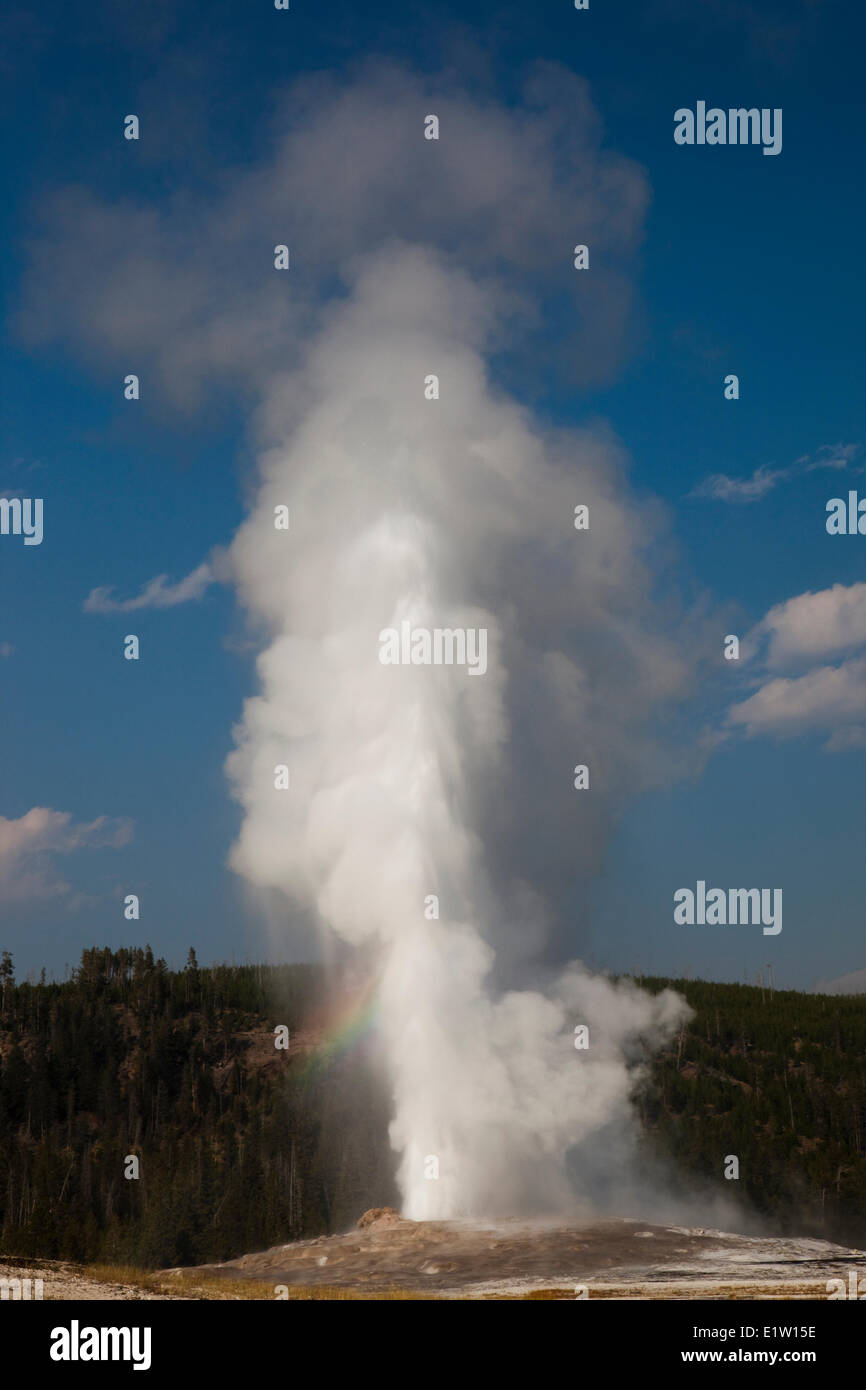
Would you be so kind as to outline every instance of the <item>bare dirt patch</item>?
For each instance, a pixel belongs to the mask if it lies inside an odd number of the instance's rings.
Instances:
[[[17,1291],[13,1281],[30,1279],[30,1298],[36,1298],[36,1280],[42,1280],[42,1301],[184,1299],[189,1295],[154,1291],[142,1285],[118,1279],[103,1279],[72,1263],[53,1261],[38,1261],[31,1264],[2,1258],[0,1262],[0,1279],[13,1286],[8,1291],[8,1297],[14,1299]]]

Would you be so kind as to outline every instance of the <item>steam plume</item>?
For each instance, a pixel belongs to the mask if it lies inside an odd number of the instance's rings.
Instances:
[[[227,381],[261,401],[255,425],[260,450],[250,512],[231,547],[231,571],[256,630],[265,632],[256,693],[246,704],[228,770],[245,815],[231,861],[247,881],[310,908],[324,930],[377,956],[382,1040],[394,1094],[392,1131],[407,1214],[417,1216],[561,1210],[572,1201],[567,1152],[598,1150],[599,1137],[624,1131],[637,1040],[658,1041],[674,1026],[681,1005],[669,994],[654,999],[568,966],[612,823],[627,799],[678,771],[672,743],[658,739],[658,716],[685,693],[691,675],[655,593],[663,524],[654,506],[631,495],[620,447],[604,427],[554,431],[517,403],[553,374],[579,386],[612,380],[634,333],[631,259],[640,242],[648,186],[640,168],[607,149],[585,82],[552,64],[536,64],[518,101],[506,106],[444,74],[434,79],[377,63],[344,80],[303,78],[278,107],[272,152],[256,166],[218,172],[160,208],[63,189],[47,202],[18,323],[30,343],[61,339],[114,373],[133,348],[143,373],[185,410]],[[378,633],[407,621],[414,628],[486,628],[488,671],[475,679],[462,667],[381,665]],[[282,242],[292,248],[292,271],[277,276],[269,249]],[[573,243],[591,246],[591,271],[573,270]],[[439,115],[440,140],[423,141],[424,115]],[[590,767],[591,789],[574,791],[574,764]],[[290,507],[291,531],[274,530],[274,506]],[[290,791],[274,790],[274,767],[290,767]],[[575,532],[574,506],[589,507],[590,530]],[[427,375],[440,377],[440,400],[424,400]],[[574,1049],[573,1029],[589,1026],[589,1050]],[[431,894],[441,902],[438,921],[423,914]]]
[[[540,945],[546,914],[536,886],[491,863],[485,810],[505,795],[517,813],[498,817],[498,841],[536,834],[530,790],[514,775],[522,733],[570,790],[575,747],[602,776],[601,811],[644,756],[639,730],[653,702],[672,688],[658,633],[638,639],[638,520],[617,497],[618,472],[603,441],[586,436],[544,438],[517,404],[493,394],[481,352],[496,319],[493,297],[422,249],[395,245],[359,266],[353,292],[312,346],[306,366],[267,401],[260,425],[279,441],[263,455],[257,504],[234,542],[232,557],[242,600],[272,635],[258,662],[261,693],[247,703],[229,769],[246,814],[232,864],[256,885],[283,890],[348,942],[378,949],[382,1038],[394,1090],[393,1142],[406,1214],[415,1218],[565,1210],[575,1201],[566,1172],[567,1150],[606,1126],[625,1123],[632,1080],[626,1058],[637,1035],[658,1041],[676,1024],[682,1007],[672,994],[654,999],[569,967],[547,994],[527,989],[497,993],[491,979],[497,945],[511,952],[516,928]],[[384,666],[377,636],[405,621],[415,628],[486,628],[489,669],[475,680],[460,666]],[[619,662],[627,689],[599,682],[580,660],[580,647]],[[572,518],[576,498],[587,504],[600,541],[575,534]],[[425,401],[422,383],[437,368],[443,398]],[[274,531],[274,508],[291,505],[291,532]],[[277,764],[290,767],[290,791],[273,789]],[[589,1050],[574,1049],[574,1027],[589,1025]],[[425,899],[439,897],[441,919],[425,918]],[[558,836],[570,839],[569,817]]]

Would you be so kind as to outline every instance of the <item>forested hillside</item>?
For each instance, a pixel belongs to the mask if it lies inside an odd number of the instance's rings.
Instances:
[[[387,1132],[387,1098],[361,1046],[344,1053],[316,1045],[315,1024],[321,1013],[322,975],[312,966],[198,968],[192,952],[186,970],[173,973],[147,949],[113,951],[85,951],[79,968],[66,983],[11,984],[8,960],[0,1003],[0,1244],[2,1252],[161,1266],[223,1258],[293,1238],[342,1229],[368,1206],[396,1200]],[[275,1049],[274,1027],[289,1026],[290,1051]],[[128,1154],[140,1158],[140,1177],[124,1177]]]
[[[324,978],[316,966],[198,966],[192,951],[184,971],[171,971],[147,949],[111,950],[84,951],[80,966],[66,982],[16,983],[8,955],[0,968],[0,1252],[163,1266],[223,1259],[290,1239],[344,1230],[366,1207],[396,1203],[393,1156],[387,1140],[388,1096],[361,1034],[337,1040],[324,1030]],[[648,1149],[671,1157],[675,1166],[747,1201],[784,1230],[866,1244],[866,997],[836,998],[697,981],[642,980],[651,991],[670,985],[685,994],[696,1014],[667,1050],[654,1057],[636,1101]],[[726,1184],[721,1171],[727,1153],[740,1158],[740,1181]],[[274,1028],[288,1026],[290,1049],[275,1049]],[[126,1178],[130,1154],[140,1160],[139,1178]]]
[[[866,996],[819,995],[702,981],[642,979],[643,987],[656,991],[669,985],[685,996],[696,1014],[670,1046],[653,1060],[650,1085],[637,1100],[648,1142],[674,1159],[678,1169],[712,1180],[769,1218],[781,1232],[813,1235],[866,1246]],[[741,1174],[736,1182],[722,1178],[724,1156],[737,1155]]]

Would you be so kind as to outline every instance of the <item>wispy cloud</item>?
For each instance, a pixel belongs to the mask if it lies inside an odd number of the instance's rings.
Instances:
[[[762,465],[749,478],[733,478],[724,474],[711,474],[692,490],[689,497],[734,502],[750,502],[758,500],[775,487],[780,480],[788,475],[788,470],[780,469],[774,470]]]
[[[113,587],[97,587],[89,593],[84,603],[84,612],[101,613],[127,612],[151,608],[168,608],[198,600],[213,583],[217,582],[212,565],[205,561],[184,578],[173,584],[164,573],[148,581],[138,596],[122,600],[113,598]]]
[[[802,475],[823,469],[842,471],[851,467],[861,447],[857,444],[821,445],[814,455],[803,455],[790,466],[778,468],[762,465],[747,477],[734,477],[720,473],[710,475],[699,483],[688,495],[691,499],[716,500],[735,503],[751,503],[759,500],[781,483]]]
[[[854,461],[860,449],[860,444],[838,444],[821,446],[813,456],[806,455],[802,456],[796,461],[795,468],[800,468],[804,473],[826,468],[841,470],[847,469]]]

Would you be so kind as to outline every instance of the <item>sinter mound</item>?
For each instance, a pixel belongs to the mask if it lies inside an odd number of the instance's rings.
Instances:
[[[359,1218],[356,1224],[356,1229],[365,1229],[372,1226],[392,1226],[400,1224],[405,1220],[393,1207],[387,1206],[369,1209]]]
[[[713,1230],[662,1225],[624,1219],[606,1219],[562,1226],[513,1220],[486,1222],[409,1220],[389,1206],[369,1209],[349,1232],[294,1242],[198,1269],[218,1277],[245,1278],[302,1290],[318,1285],[367,1291],[400,1289],[447,1297],[515,1296],[541,1289],[557,1289],[573,1300],[584,1286],[590,1298],[601,1297],[828,1297],[828,1279],[847,1280],[850,1271],[866,1260],[866,1254],[817,1240],[744,1236]]]

